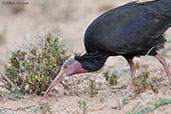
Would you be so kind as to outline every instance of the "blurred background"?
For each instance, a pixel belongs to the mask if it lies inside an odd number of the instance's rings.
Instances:
[[[53,0],[49,1],[45,0],[26,0],[28,1],[21,0],[19,1],[24,2],[23,5],[15,5],[12,3],[3,3],[8,0],[0,0],[0,59],[2,60],[6,58],[10,51],[21,45],[25,37],[29,38],[32,36],[42,34],[44,33],[46,29],[49,29],[60,33],[63,41],[66,45],[69,50],[74,52],[81,51],[85,52],[83,41],[85,31],[89,24],[97,17],[101,14],[108,10],[124,4],[129,2],[136,1],[134,0]],[[166,36],[169,41],[169,36],[171,36],[171,32],[167,31]],[[146,0],[138,0],[139,2],[144,1],[148,1]],[[17,0],[11,0],[11,2],[15,2]]]

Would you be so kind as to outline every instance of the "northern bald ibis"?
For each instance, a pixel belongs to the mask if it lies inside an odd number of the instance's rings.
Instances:
[[[127,88],[126,92],[128,93],[130,91],[132,80],[135,74],[135,68],[133,60],[134,57],[148,55],[153,56],[160,61],[163,66],[171,84],[171,73],[167,64],[164,58],[157,53],[159,49],[163,48],[166,41],[163,34],[171,25],[171,0],[154,0],[154,1],[138,3],[136,2],[132,2],[114,9],[112,9],[106,12],[93,21],[86,30],[84,38],[84,42],[87,53],[81,56],[76,56],[67,60],[63,65],[64,66],[57,76],[55,78],[49,87],[44,95],[44,98],[47,98],[56,85],[62,81],[66,77],[74,74],[92,72],[99,70],[102,67],[109,56],[116,56],[120,55],[124,57],[128,62],[130,66],[131,75],[129,79]]]

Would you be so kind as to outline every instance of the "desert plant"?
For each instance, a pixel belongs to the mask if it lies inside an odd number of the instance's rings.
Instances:
[[[109,83],[112,85],[117,85],[118,81],[117,83],[118,76],[116,74],[112,74],[109,80]]]
[[[143,114],[154,111],[155,110],[159,107],[163,105],[171,104],[171,100],[164,98],[160,98],[155,101],[153,102],[147,102],[146,105],[150,105],[152,106],[147,106],[142,109],[138,111],[136,108],[140,105],[141,102],[139,102],[133,106],[132,110],[126,112],[126,114]]]
[[[137,114],[136,108],[142,103],[140,102],[136,102],[138,103],[133,106],[131,111],[127,111],[126,114]]]
[[[147,89],[150,89],[154,91],[154,92],[158,92],[158,88],[156,87],[156,83],[160,80],[156,77],[149,78],[149,76],[150,72],[146,70],[148,69],[147,68],[143,71],[137,76],[133,78],[133,83],[132,84],[134,88],[134,91],[135,95],[136,95],[143,92]]]
[[[96,88],[95,80],[90,80],[89,93],[91,97],[92,97],[96,96],[98,92]]]
[[[135,63],[135,68],[138,69],[140,68],[140,63],[138,62]]]
[[[44,103],[40,103],[39,105],[40,111],[41,109],[42,114],[52,114],[51,108],[51,104],[50,104],[47,102],[42,102]]]
[[[164,105],[171,104],[171,100],[164,98],[159,98],[159,99],[153,102],[149,102],[146,104],[151,105],[156,109],[161,106]]]
[[[58,73],[60,68],[63,63],[69,56],[66,55],[66,51],[64,47],[64,46],[59,43],[59,38],[58,36],[54,36],[53,33],[47,33],[46,35],[41,38],[42,44],[37,49],[36,44],[29,44],[30,46],[31,47],[27,46],[29,49],[29,51],[15,50],[17,51],[12,52],[12,54],[9,60],[8,65],[5,70],[4,73],[15,85],[21,92],[26,93],[32,93],[41,94],[42,91],[45,91],[53,79],[56,74]],[[8,86],[8,83],[5,84]]]
[[[87,105],[86,101],[79,100],[78,102],[77,102],[80,109],[82,110],[83,114],[86,114],[87,106]]]
[[[103,73],[106,81],[108,81],[110,77],[109,74],[109,72],[107,71]]]
[[[109,72],[107,71],[103,73],[106,80],[107,82],[108,80],[109,84],[113,85],[117,85],[118,81],[117,82],[118,78],[118,75],[117,75],[113,73],[110,75],[109,76]]]

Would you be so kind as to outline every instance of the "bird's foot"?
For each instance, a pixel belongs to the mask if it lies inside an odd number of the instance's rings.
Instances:
[[[123,105],[128,103],[129,99],[131,98],[133,94],[130,90],[131,90],[131,86],[129,85],[128,85],[124,95],[124,99],[123,97],[122,102]]]
[[[127,94],[122,98],[122,103],[123,105],[127,104],[129,100],[133,98],[134,95],[131,93]]]

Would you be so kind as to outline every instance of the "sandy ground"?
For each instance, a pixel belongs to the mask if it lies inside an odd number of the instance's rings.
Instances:
[[[141,66],[145,65],[149,66],[148,69],[150,72],[150,77],[156,76],[163,79],[160,83],[159,81],[158,93],[155,93],[151,90],[147,90],[135,97],[130,97],[127,103],[125,104],[122,102],[125,97],[123,92],[127,89],[123,86],[127,85],[129,74],[129,67],[125,59],[121,57],[110,57],[100,72],[76,75],[69,79],[71,84],[76,85],[68,91],[59,85],[56,89],[58,93],[53,92],[51,96],[46,100],[42,100],[42,97],[33,95],[24,96],[19,99],[7,94],[7,90],[1,87],[0,100],[0,113],[5,114],[26,114],[31,113],[41,114],[41,113],[45,114],[48,109],[50,110],[49,113],[56,114],[80,114],[84,113],[93,114],[113,114],[117,113],[124,114],[129,111],[140,101],[140,105],[136,109],[138,112],[148,106],[147,103],[150,102],[155,101],[159,98],[166,98],[171,99],[171,89],[169,89],[169,83],[165,73],[162,67],[158,61],[153,57],[145,57],[137,58],[133,61],[140,62]],[[66,1],[56,0],[49,1],[43,0],[39,1],[29,0],[29,4],[24,5],[24,9],[17,13],[14,13],[14,9],[12,5],[6,5],[2,4],[3,0],[0,0],[0,34],[5,33],[2,40],[0,44],[0,60],[4,61],[7,60],[10,51],[15,49],[20,46],[23,42],[25,37],[29,38],[34,35],[41,34],[48,29],[59,32],[70,53],[81,51],[85,52],[84,48],[83,41],[84,32],[90,23],[97,17],[105,11],[121,5],[134,0],[65,0]],[[117,69],[121,70],[126,68],[127,70],[118,74],[119,77],[117,86],[111,86],[106,82],[104,77],[102,73],[106,71],[113,72],[117,70]],[[158,108],[154,111],[146,113],[148,114],[171,114],[171,104],[165,105]],[[98,93],[96,97],[91,98],[88,92],[90,80],[88,79],[92,79],[96,80],[96,84],[98,91]],[[168,50],[164,55],[168,63],[170,64],[169,69],[171,69],[171,50]],[[85,108],[80,108],[78,102],[79,100],[87,102]],[[166,33],[167,40],[171,40],[171,30],[168,30]],[[171,43],[167,43],[166,48],[170,48]],[[142,70],[138,70],[137,73],[138,74]],[[78,80],[81,82],[77,84]]]

